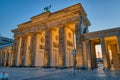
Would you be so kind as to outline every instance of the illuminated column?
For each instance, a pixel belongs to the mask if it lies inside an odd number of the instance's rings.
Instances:
[[[42,33],[36,33],[35,46],[35,55],[34,53],[35,57],[34,58],[35,62],[35,66],[43,67],[44,65],[43,61],[44,63],[44,34]]]
[[[118,43],[118,52],[119,50],[118,54],[120,54],[120,34],[118,37],[117,35]]]
[[[11,46],[11,66],[15,66],[13,65],[15,64],[13,60],[14,60],[15,56],[14,58],[14,49],[13,48],[15,47]]]
[[[66,44],[65,31],[64,27],[59,27],[59,66],[61,67],[65,67],[66,62],[65,61],[65,57],[66,59],[65,55],[66,49],[66,45],[64,44]]]
[[[54,44],[55,43],[54,39],[54,35],[56,35],[54,30],[51,30],[51,41],[52,45],[50,46],[51,48],[51,53],[50,57],[51,61],[50,59],[51,63],[52,68],[53,67],[58,66],[56,64],[56,60],[57,56],[54,54],[58,53],[55,51]]]
[[[82,38],[81,28],[81,24],[78,20],[78,22],[76,22],[75,26],[76,40],[76,53],[77,51],[76,59],[77,63],[76,66],[81,69],[84,69],[84,60],[82,48],[83,48],[83,44],[82,41],[83,43]]]
[[[17,53],[17,64],[15,65],[19,66],[20,64],[20,53],[21,49],[22,37],[20,37],[18,42],[18,46],[17,49],[18,47],[17,52],[16,55]]]
[[[94,41],[91,40],[90,44],[91,42],[91,48],[90,46],[91,50],[91,52],[92,58],[91,56],[92,60],[92,66],[93,68],[97,68],[97,64],[96,57],[95,49],[95,45]]]
[[[38,33],[36,33],[34,40],[35,41],[33,45],[35,46],[34,50],[35,48],[34,55],[34,62],[35,64],[33,65],[37,66],[41,66],[39,64],[41,60],[41,58],[39,56],[40,52],[39,54],[39,41],[40,41],[39,37],[40,37]]]
[[[31,62],[31,66],[36,66],[35,63],[36,50],[36,46],[37,42],[36,44],[37,37],[36,39],[36,33],[32,33],[31,36],[30,49],[30,53],[31,57],[30,55]]]
[[[18,58],[18,46],[19,38],[15,37],[14,42],[14,47],[13,45],[14,50],[13,54],[14,52],[13,57],[13,66],[19,66],[17,65],[18,63],[17,64]]]
[[[90,45],[90,41],[88,40],[86,40],[86,47],[87,59],[87,64],[88,70],[91,70],[92,68],[92,60],[91,56],[91,52],[90,48],[91,50]]]
[[[9,66],[12,66],[13,55],[11,50],[10,48],[9,55],[10,53],[9,60]]]
[[[20,66],[25,66],[25,57],[26,45],[26,37],[25,35],[22,39],[21,49],[20,54],[20,60],[21,58],[20,62]]]
[[[83,41],[83,51],[84,55],[83,53],[84,57],[84,63],[85,69],[88,69],[87,65],[88,65],[87,61],[88,63],[87,59],[87,55],[86,48],[87,50],[86,41]]]
[[[119,64],[118,66],[120,69],[120,35],[117,36],[118,40],[118,57],[119,61],[118,59],[119,63],[117,64]]]
[[[109,62],[108,57],[109,57],[106,52],[106,49],[105,42],[104,38],[100,38],[101,42],[102,53],[103,59],[103,69],[105,70],[109,70],[110,68],[109,63],[108,60]]]
[[[46,67],[50,67],[50,66],[51,62],[50,64],[51,60],[50,62],[51,58],[50,60],[51,52],[51,31],[48,29],[46,29],[45,32],[45,48],[44,61],[44,66]]]
[[[26,38],[26,44],[25,57],[25,66],[31,66],[31,59],[30,48],[31,36],[29,34]]]
[[[4,66],[8,65],[7,64],[7,51],[4,51]]]
[[[4,53],[3,49],[1,50],[0,51],[0,55],[1,53],[0,57],[1,61],[1,65],[0,66],[3,66],[4,64]]]

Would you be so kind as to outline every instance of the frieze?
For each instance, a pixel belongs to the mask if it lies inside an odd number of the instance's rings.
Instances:
[[[102,32],[95,32],[87,33],[83,35],[85,38],[90,38],[88,39],[95,38],[99,38],[111,36],[118,35],[120,33],[116,31],[114,32],[106,32],[102,31],[104,32],[100,31]]]

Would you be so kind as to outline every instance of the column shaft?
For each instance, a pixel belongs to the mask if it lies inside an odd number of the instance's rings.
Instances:
[[[118,52],[119,50],[118,54],[120,54],[120,36],[117,36],[118,40]]]
[[[120,35],[117,36],[118,40],[118,58],[119,60],[118,59],[119,63],[119,69],[120,67]]]
[[[31,59],[30,48],[31,36],[29,34],[26,38],[26,44],[25,57],[25,66],[31,66]]]
[[[18,56],[17,58],[18,54],[18,41],[19,43],[18,38],[15,37],[14,44],[13,49],[14,47],[14,51],[13,54],[14,52],[13,57],[13,66],[17,66]]]
[[[51,33],[49,29],[48,28],[45,32],[45,49],[44,62],[44,66],[46,67],[50,67],[51,62],[50,64],[51,60],[50,62],[50,58],[51,52],[50,54],[51,50],[50,52],[51,48],[50,45],[51,47]]]
[[[94,41],[91,41],[91,48],[90,46],[91,52],[92,64],[92,68],[97,68],[97,63],[96,58],[95,45]]]
[[[15,65],[19,66],[20,64],[20,56],[21,46],[22,38],[19,38],[18,44],[16,45],[18,45],[17,49],[18,47],[17,52],[17,64]]]
[[[59,30],[59,66],[61,67],[65,67],[65,47],[66,49],[65,44],[65,32],[64,27],[60,27]]]
[[[106,49],[105,42],[104,38],[101,38],[101,44],[102,50],[103,62],[103,70],[109,70],[110,68],[109,63],[108,60],[109,62],[108,57],[109,57],[106,52]]]
[[[87,65],[88,63],[87,67],[88,65],[88,70],[91,70],[92,68],[92,61],[91,52],[90,48],[91,50],[90,45],[90,41],[88,40],[86,40],[86,47],[87,59]]]
[[[7,51],[4,51],[4,66],[8,65],[7,64]]]
[[[77,22],[75,26],[76,40],[76,50],[77,54],[76,58],[77,62],[77,67],[81,69],[84,69],[84,63],[83,50],[82,51],[83,47],[82,39],[83,41],[81,31],[81,26],[80,22]]]
[[[26,36],[24,36],[22,40],[21,48],[20,57],[21,59],[20,64],[21,66],[25,66],[25,57],[26,45]]]
[[[35,33],[34,33],[30,35],[32,36],[31,37],[30,48],[30,52],[31,58],[30,56],[31,60],[31,66],[35,66],[35,62],[36,50],[37,38]]]

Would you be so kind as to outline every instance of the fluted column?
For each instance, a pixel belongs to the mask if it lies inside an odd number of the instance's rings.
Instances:
[[[26,44],[25,57],[25,66],[31,66],[31,59],[30,48],[31,36],[29,34],[26,38]]]
[[[76,58],[77,62],[76,66],[81,69],[84,69],[84,60],[83,53],[82,48],[83,50],[82,37],[81,28],[81,24],[78,20],[78,22],[76,22],[75,26],[76,40],[76,51],[77,53]]]
[[[30,49],[30,53],[31,57],[30,55],[31,61],[31,66],[35,66],[35,62],[36,50],[37,38],[35,33],[32,33],[31,36]]]
[[[4,66],[8,65],[7,64],[7,51],[4,51]]]
[[[16,65],[19,66],[20,64],[20,53],[21,49],[22,37],[20,37],[18,41],[18,42],[17,46],[18,45],[17,49],[18,47],[17,51],[16,55],[17,53],[17,61]]]
[[[5,51],[1,50],[0,51],[1,56],[0,57],[1,61],[0,66],[3,66],[4,64],[4,52]]]
[[[20,62],[20,66],[25,66],[25,57],[26,45],[26,36],[23,36],[21,47],[20,58],[21,58]]]
[[[18,56],[17,58],[18,54],[18,46],[19,38],[15,37],[14,42],[13,51],[14,49],[13,54],[13,65],[11,66],[17,66]]]
[[[118,60],[119,58],[118,62],[119,60],[119,65],[118,65],[120,69],[120,35],[117,36],[118,40]]]
[[[87,64],[88,70],[91,70],[92,68],[92,61],[91,52],[90,48],[91,50],[90,45],[90,41],[88,40],[86,40],[86,47],[87,59]]]
[[[118,43],[118,50],[119,48],[118,52],[119,50],[118,54],[120,54],[120,34],[118,37],[117,35]]]
[[[12,45],[11,47],[11,65],[9,66],[14,66],[14,61],[13,61],[15,57],[14,56],[14,49]]]
[[[12,47],[9,52],[10,56],[9,62],[9,66],[12,66],[13,62],[12,63],[13,57]]]
[[[95,49],[95,45],[94,41],[91,40],[90,44],[91,42],[90,46],[91,45],[90,49],[91,48],[92,62],[92,68],[97,68],[97,64],[96,57]]]
[[[44,37],[45,37],[44,33],[36,33],[35,37],[32,42],[34,41],[34,44],[30,45],[34,47],[34,66],[36,66],[43,67],[44,65],[43,61],[44,63]],[[33,48],[32,47],[32,49],[33,49]]]
[[[51,59],[50,58],[51,52],[50,54],[51,50],[50,52],[51,48],[50,45],[51,47],[51,31],[48,29],[46,29],[45,32],[45,48],[44,61],[44,66],[46,67],[50,67],[51,62],[50,64],[51,60],[50,62]]]
[[[65,37],[65,31],[64,27],[59,27],[59,66],[61,67],[65,67],[65,62],[66,64],[65,59],[65,50],[66,48],[65,45],[66,47],[65,42],[66,38]]]
[[[108,57],[109,57],[106,52],[106,49],[105,42],[104,38],[100,38],[101,42],[102,51],[103,61],[103,70],[109,70],[110,68]]]

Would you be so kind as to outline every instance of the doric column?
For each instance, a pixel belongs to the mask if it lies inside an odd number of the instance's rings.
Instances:
[[[33,41],[34,41],[33,47],[34,47],[34,67],[35,66],[43,67],[44,65],[43,60],[44,62],[44,33],[36,33],[35,37]],[[33,48],[32,48],[32,49],[33,49]]]
[[[20,58],[21,58],[20,62],[20,66],[25,66],[25,58],[26,46],[26,36],[23,36],[22,41],[21,47]]]
[[[26,43],[25,56],[25,66],[31,66],[31,58],[30,49],[31,37],[29,34],[26,38]]]
[[[91,40],[90,45],[91,45],[90,50],[91,48],[91,55],[92,57],[91,56],[92,60],[92,68],[97,68],[96,55],[95,49],[95,45],[94,41]]]
[[[12,47],[9,51],[10,56],[9,59],[9,66],[12,66],[12,62],[13,58]]]
[[[11,48],[11,52],[10,50],[11,54],[11,58],[10,63],[11,61],[10,66],[13,66],[14,62],[13,61],[15,57],[14,58],[14,54],[13,50],[14,52],[13,46],[12,44]]]
[[[118,41],[118,48],[119,46],[118,51],[119,51],[118,54],[120,54],[120,34],[118,37],[117,35]]]
[[[117,36],[118,40],[118,58],[119,60],[118,59],[119,63],[119,69],[120,67],[120,35]]]
[[[84,60],[83,53],[82,48],[83,50],[82,39],[81,28],[81,24],[78,20],[78,22],[76,22],[75,26],[76,40],[76,51],[77,53],[76,58],[77,62],[76,66],[81,69],[84,69]]]
[[[4,64],[4,53],[3,49],[1,50],[0,51],[1,57],[0,55],[1,62],[0,66],[3,66]]]
[[[65,67],[65,52],[66,48],[65,41],[66,40],[65,37],[65,31],[64,27],[59,27],[59,66],[61,67]]]
[[[102,50],[103,62],[103,70],[109,70],[110,68],[108,57],[109,57],[106,52],[106,50],[105,41],[103,37],[101,39],[100,37]]]
[[[92,61],[91,52],[90,48],[91,50],[90,45],[90,41],[88,40],[86,40],[86,48],[87,58],[87,62],[88,70],[91,70],[92,68]]]
[[[7,64],[7,51],[4,51],[4,66],[8,65]]]
[[[31,61],[31,66],[35,66],[35,62],[36,50],[37,38],[35,33],[32,33],[31,36],[30,49],[30,53],[31,57],[30,55]]]
[[[17,66],[17,62],[18,58],[17,59],[18,53],[18,46],[19,38],[15,37],[14,42],[13,51],[14,49],[13,54],[13,65],[11,66]]]
[[[51,59],[50,58],[51,52],[50,54],[51,50],[50,52],[51,48],[50,45],[51,47],[51,31],[48,29],[46,29],[45,32],[45,48],[44,61],[44,66],[46,67],[50,67],[51,62],[50,64],[51,60],[50,62]]]
[[[22,37],[20,37],[18,41],[18,42],[17,46],[18,45],[17,49],[18,47],[17,51],[16,55],[17,54],[16,58],[17,56],[17,61],[16,65],[19,66],[20,64],[20,53],[21,49]]]

